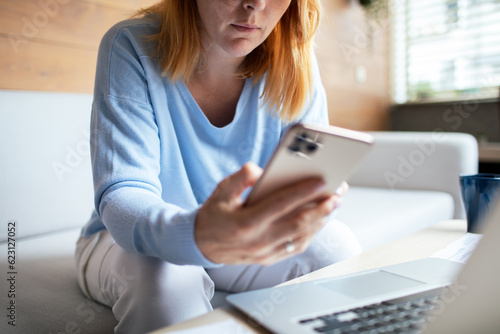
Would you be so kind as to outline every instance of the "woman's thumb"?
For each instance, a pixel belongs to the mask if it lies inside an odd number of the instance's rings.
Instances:
[[[263,170],[257,165],[250,162],[243,165],[240,170],[222,180],[219,184],[216,189],[216,193],[212,194],[222,200],[233,200],[236,196],[238,199],[241,195],[248,187],[253,186],[262,174]]]

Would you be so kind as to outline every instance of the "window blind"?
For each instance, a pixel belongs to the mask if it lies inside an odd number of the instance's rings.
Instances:
[[[391,21],[391,70],[393,99],[396,103],[467,100],[494,97],[498,96],[500,81],[500,0],[390,0],[389,5]]]

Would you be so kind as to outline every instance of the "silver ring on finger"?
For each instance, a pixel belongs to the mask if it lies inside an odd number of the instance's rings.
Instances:
[[[292,238],[289,238],[285,245],[285,250],[286,248],[287,253],[292,253],[294,252],[296,248]]]

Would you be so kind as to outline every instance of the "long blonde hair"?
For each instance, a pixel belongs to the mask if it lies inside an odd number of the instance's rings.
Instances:
[[[319,22],[321,10],[320,0],[292,0],[289,7],[267,39],[247,56],[243,64],[239,78],[253,78],[259,81],[266,73],[266,80],[263,94],[264,100],[281,119],[292,120],[300,114],[307,101],[311,91],[312,83],[312,56],[313,36],[317,29]],[[151,37],[156,43],[155,56],[159,58],[162,74],[168,75],[171,81],[182,79],[187,81],[195,70],[204,51],[201,44],[198,28],[198,10],[195,0],[164,0],[157,4],[139,11],[137,15],[158,14],[161,20],[159,32]]]

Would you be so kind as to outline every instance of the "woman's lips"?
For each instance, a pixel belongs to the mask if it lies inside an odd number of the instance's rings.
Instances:
[[[240,32],[249,33],[253,32],[259,29],[258,26],[247,24],[232,24],[233,27]]]

